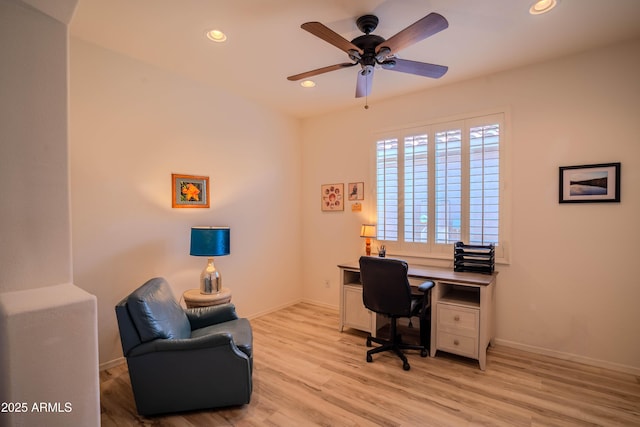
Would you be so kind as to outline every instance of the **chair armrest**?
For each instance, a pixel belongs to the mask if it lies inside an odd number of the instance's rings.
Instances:
[[[158,339],[139,345],[132,349],[125,357],[133,357],[151,353],[175,351],[186,351],[227,346],[231,345],[235,347],[231,334],[226,333],[217,333],[195,338],[179,339]]]
[[[232,320],[238,319],[238,316],[236,312],[235,307],[232,303],[206,307],[202,307],[186,309],[185,312],[189,321],[191,326],[191,330],[199,329],[208,326]]]
[[[433,281],[426,281],[424,282],[418,286],[418,290],[421,292],[425,293],[436,285],[435,284]]]
[[[418,291],[422,293],[422,295],[414,294],[412,296],[412,309],[411,311],[414,316],[419,314],[423,317],[428,314],[426,309],[431,305],[431,292],[428,292],[435,286],[434,282],[429,280],[422,283],[417,287]]]

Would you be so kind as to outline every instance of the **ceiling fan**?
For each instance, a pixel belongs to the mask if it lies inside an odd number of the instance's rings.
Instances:
[[[377,27],[379,20],[375,15],[366,15],[359,17],[356,21],[356,25],[364,34],[349,41],[326,26],[318,22],[309,22],[302,24],[301,28],[342,50],[347,53],[352,62],[345,62],[286,77],[291,81],[296,81],[332,71],[357,65],[362,66],[357,75],[356,98],[370,95],[374,70],[377,64],[383,69],[407,73],[432,78],[442,77],[447,71],[449,67],[397,58],[396,52],[448,28],[448,22],[444,17],[437,13],[431,13],[386,40],[380,36],[371,34]]]

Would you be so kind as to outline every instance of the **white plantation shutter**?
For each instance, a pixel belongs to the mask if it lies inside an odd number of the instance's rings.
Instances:
[[[398,197],[399,193],[398,186],[399,186],[398,143],[398,139],[390,139],[388,140],[382,140],[377,142],[377,150],[376,167],[378,179],[377,180],[377,211],[378,215],[376,231],[378,240],[398,241],[398,215],[397,215],[399,203]]]
[[[436,225],[436,243],[445,244],[452,244],[461,239],[460,228],[461,224],[462,200],[462,138],[460,129],[436,132],[436,145],[435,150],[436,166],[436,186],[435,203],[436,215],[435,219]]]
[[[501,113],[414,129],[410,132],[397,131],[397,137],[387,137],[378,140],[376,145],[377,215],[377,239],[386,243],[390,253],[416,255],[434,253],[453,255],[452,243],[460,241],[470,244],[496,244],[496,254],[505,256],[500,248],[504,235],[502,222],[504,203],[502,191],[501,159],[504,119]]]
[[[422,135],[405,137],[404,156],[404,240],[407,242],[417,242],[426,243],[428,238],[427,222],[428,216],[428,136],[424,134]]]
[[[496,124],[470,128],[470,185],[469,208],[470,213],[469,226],[469,244],[499,244],[500,179],[500,159],[499,154],[500,126]]]

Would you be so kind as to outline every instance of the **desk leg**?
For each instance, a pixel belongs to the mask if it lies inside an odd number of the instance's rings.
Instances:
[[[440,298],[441,289],[442,289],[440,284],[437,280],[434,287],[431,290],[431,298],[430,305],[431,315],[431,319],[430,348],[429,346],[430,353],[430,357],[435,357],[437,352],[437,326],[438,322],[437,313],[437,308],[438,302]]]
[[[430,330],[431,328],[430,337],[430,344],[429,349],[430,353],[430,357],[435,357],[437,351],[436,347],[437,337],[437,320],[436,316],[437,310],[435,310],[434,299],[432,298],[430,310],[431,310],[431,319]]]
[[[487,350],[489,346],[494,338],[494,300],[493,284],[480,288],[480,319],[479,342],[479,359],[480,369],[484,371],[486,366],[486,362]]]

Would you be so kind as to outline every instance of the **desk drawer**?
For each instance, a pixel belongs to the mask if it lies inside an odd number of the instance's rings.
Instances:
[[[438,331],[448,332],[453,334],[470,337],[477,337],[479,333],[479,310],[466,308],[444,303],[437,303],[437,327]]]
[[[437,338],[437,349],[467,357],[476,358],[478,357],[478,351],[477,338],[475,337],[462,336],[441,331],[438,331]]]

